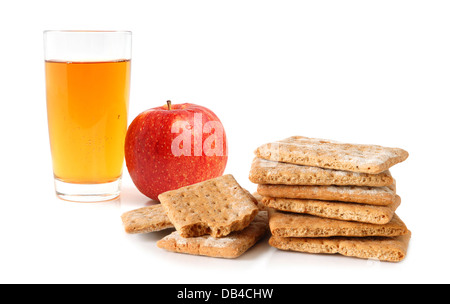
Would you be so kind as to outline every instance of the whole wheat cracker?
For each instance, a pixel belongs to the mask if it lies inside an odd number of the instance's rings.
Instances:
[[[408,230],[406,226],[398,216],[394,214],[390,222],[386,224],[374,224],[325,218],[304,214],[289,213],[278,211],[270,211],[269,224],[272,235],[283,237],[320,237],[343,236],[359,237],[374,236],[396,236],[406,234]]]
[[[291,164],[267,160],[259,158],[255,158],[252,163],[249,177],[250,181],[256,184],[271,184],[294,185],[314,185],[365,186],[379,187],[392,185],[394,182],[389,170],[383,172],[378,174],[372,174],[343,171]]]
[[[242,230],[249,225],[258,212],[255,198],[238,184],[232,175],[226,175],[160,194],[158,198],[163,206],[170,220],[182,237],[194,237],[209,234],[215,237],[222,237],[227,235],[234,231]]]
[[[269,244],[274,247],[279,249],[300,252],[324,254],[340,254],[346,256],[367,259],[373,259],[390,262],[400,262],[406,257],[409,241],[411,237],[411,232],[409,231],[404,235],[393,237],[365,237],[361,238],[355,237],[334,237],[326,238],[282,237],[272,236],[269,240]]]
[[[400,196],[396,196],[396,201],[386,206],[379,206],[363,204],[357,204],[346,202],[326,201],[318,200],[300,199],[282,198],[262,197],[262,203],[267,206],[282,211],[314,215],[319,217],[335,219],[347,221],[352,221],[376,224],[386,224],[390,222],[396,210],[401,202]]]
[[[407,151],[399,148],[392,148],[375,145],[352,144],[329,140],[299,136],[293,136],[286,139],[262,145],[256,149],[255,153],[257,157],[275,161],[339,170],[375,174],[383,172],[387,170],[394,165],[407,159],[409,155]]]
[[[288,198],[301,199],[309,199],[329,201],[338,201],[385,206],[394,203],[396,199],[396,192],[388,186],[380,187],[348,186],[315,186],[293,185],[281,185],[259,184],[257,188],[257,191],[260,195],[268,197]]]
[[[267,211],[259,211],[253,221],[243,230],[230,233],[228,236],[220,238],[215,238],[211,236],[203,236],[187,238],[182,238],[177,230],[157,242],[157,246],[160,248],[175,252],[214,257],[227,258],[237,258],[250,248],[260,239],[261,239],[268,230],[268,215]]]
[[[168,217],[163,207],[159,204],[154,205],[140,208],[123,213],[121,217],[124,227],[126,232],[132,234],[153,232],[163,230],[169,228],[174,228]]]

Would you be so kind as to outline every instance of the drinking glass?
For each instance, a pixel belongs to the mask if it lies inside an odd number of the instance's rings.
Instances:
[[[131,55],[131,31],[54,31],[44,31],[44,44],[48,127],[53,167],[55,190],[58,197],[72,201],[89,202],[110,200],[119,196],[124,159],[124,143],[127,127],[130,81]]]

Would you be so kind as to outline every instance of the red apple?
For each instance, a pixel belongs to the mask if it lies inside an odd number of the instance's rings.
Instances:
[[[158,200],[158,194],[220,176],[224,173],[228,157],[226,135],[222,124],[217,116],[210,110],[204,107],[189,103],[173,105],[168,100],[167,105],[150,109],[139,114],[132,122],[127,131],[125,142],[125,158],[127,168],[132,179],[138,190],[151,199]]]

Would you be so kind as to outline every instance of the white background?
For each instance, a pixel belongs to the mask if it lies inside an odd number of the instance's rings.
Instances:
[[[163,1],[78,1],[6,1],[0,6],[0,74],[1,120],[0,283],[414,283],[449,282],[450,263],[448,178],[449,174],[448,111],[450,72],[450,3],[446,1]],[[134,187],[125,169],[122,196],[116,201],[94,204],[73,203],[57,199],[54,194],[46,117],[42,31],[48,29],[104,29],[129,30],[133,32],[132,73],[129,123],[142,110],[162,105],[169,98],[175,103],[190,102],[208,107],[222,119],[229,141],[229,160],[226,173],[231,173],[247,189],[255,192],[256,186],[249,182],[248,175],[254,149],[261,144],[293,135],[324,138],[356,143],[378,144],[406,149],[411,154],[408,160],[392,169],[402,201],[397,213],[413,233],[406,259],[399,263],[386,263],[345,257],[284,252],[271,248],[265,239],[235,261],[170,253],[156,247],[156,242],[168,232],[143,235],[126,235],[120,217],[121,213],[152,203]]]

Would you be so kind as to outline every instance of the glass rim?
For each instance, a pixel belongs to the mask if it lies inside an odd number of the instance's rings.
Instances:
[[[132,34],[132,31],[128,30],[44,30],[43,32],[44,34],[51,33],[77,33],[90,34],[88,33],[97,34],[115,33],[120,34]]]

